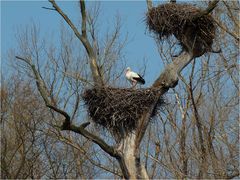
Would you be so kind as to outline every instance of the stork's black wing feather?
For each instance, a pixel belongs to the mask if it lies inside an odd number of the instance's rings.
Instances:
[[[141,75],[138,74],[139,77],[133,77],[133,79],[137,80],[139,83],[144,84],[145,84],[145,80],[143,79]]]

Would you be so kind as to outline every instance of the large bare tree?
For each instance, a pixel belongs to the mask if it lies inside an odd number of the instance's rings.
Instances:
[[[236,96],[231,96],[228,101],[218,98],[217,94],[222,90],[221,77],[222,69],[213,69],[213,75],[211,69],[211,56],[201,58],[202,62],[201,69],[196,66],[196,57],[200,55],[193,51],[192,47],[187,47],[189,51],[183,51],[179,56],[172,58],[174,52],[173,45],[176,41],[157,42],[161,58],[166,62],[165,68],[150,88],[158,89],[158,97],[162,96],[171,88],[174,95],[175,106],[167,105],[165,117],[161,115],[158,116],[159,122],[155,122],[156,126],[149,124],[151,114],[157,103],[158,98],[138,120],[137,128],[113,146],[111,139],[104,139],[89,127],[89,121],[80,125],[76,125],[72,122],[81,121],[76,118],[84,118],[80,115],[79,108],[81,106],[80,93],[87,87],[99,88],[108,86],[111,69],[114,68],[115,54],[120,54],[123,44],[116,44],[120,29],[118,22],[112,35],[105,44],[103,50],[96,36],[95,19],[98,15],[96,8],[92,13],[87,12],[84,1],[80,1],[81,25],[81,31],[76,27],[54,0],[49,0],[53,8],[47,8],[61,15],[76,36],[69,36],[68,42],[79,40],[85,49],[87,57],[79,56],[74,58],[73,54],[78,52],[72,52],[74,48],[69,47],[66,41],[62,41],[62,52],[58,58],[55,53],[56,49],[43,47],[44,42],[39,42],[37,35],[38,30],[35,26],[31,32],[31,45],[29,45],[27,33],[21,36],[20,43],[21,50],[16,58],[24,62],[26,71],[32,76],[36,83],[37,88],[47,107],[51,109],[53,119],[52,126],[57,129],[58,137],[73,148],[73,154],[79,161],[76,165],[80,177],[84,178],[87,173],[84,173],[84,159],[80,158],[78,153],[83,154],[92,163],[96,166],[119,177],[136,179],[141,178],[159,178],[164,177],[163,173],[171,173],[171,177],[180,178],[193,177],[206,178],[210,177],[221,178],[231,178],[239,175],[236,154],[238,153],[236,143],[237,129],[233,129],[234,135],[228,137],[226,130],[227,117],[236,124],[235,114],[226,106],[236,106],[238,102]],[[234,3],[213,1],[212,3],[205,5],[205,10],[196,15],[196,19],[211,12],[215,9],[215,20],[219,27],[219,34],[216,39],[221,39],[217,42],[223,51],[217,55],[220,65],[226,68],[226,72],[232,83],[231,87],[237,87],[234,92],[238,92],[236,73],[237,50],[232,48],[233,53],[228,52],[224,46],[232,46],[222,41],[231,37],[236,41],[232,44],[237,46],[239,39],[237,32],[240,26],[235,18]],[[67,132],[61,133],[66,130],[79,134],[86,138],[79,144],[91,148],[90,141],[97,145],[119,163],[120,171],[104,166],[93,158],[93,152],[89,153],[88,149],[77,145],[70,137]],[[55,178],[64,178],[64,170],[60,176],[58,170],[61,165],[57,166],[50,155],[53,149],[45,143],[45,152]],[[180,75],[186,66],[191,66],[190,74],[188,79]],[[235,29],[231,30],[226,28],[230,18]],[[41,61],[43,58],[49,59],[43,69]],[[112,158],[106,157],[109,163],[116,165]],[[225,156],[224,146],[228,148],[229,156]],[[148,9],[153,7],[151,1],[147,1]],[[150,150],[149,142],[155,146],[155,150]],[[231,160],[227,165],[221,157]],[[227,21],[220,19],[222,12]],[[230,113],[218,115],[222,110]],[[211,99],[211,103],[206,103],[206,97]],[[229,57],[236,60],[229,64]],[[210,94],[206,94],[206,88],[210,89]],[[224,14],[223,9],[227,9],[228,14]],[[41,57],[41,52],[46,52],[45,56]],[[146,153],[141,151],[141,144]],[[6,167],[4,173],[9,174]],[[65,33],[61,38],[67,38]],[[142,163],[145,155],[145,165]],[[156,135],[159,130],[161,135]],[[216,8],[217,3],[221,5]],[[120,77],[115,73],[116,78]],[[56,60],[61,58],[61,62]],[[176,87],[178,82],[180,87]],[[57,125],[62,121],[62,125]],[[156,155],[151,155],[154,151]],[[151,170],[149,167],[151,161]]]

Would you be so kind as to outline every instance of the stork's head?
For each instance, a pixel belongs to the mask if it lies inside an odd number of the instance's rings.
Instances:
[[[128,72],[132,70],[130,69],[132,68],[128,67],[126,68],[126,72]]]

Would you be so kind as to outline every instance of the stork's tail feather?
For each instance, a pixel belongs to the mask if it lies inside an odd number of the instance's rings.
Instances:
[[[141,77],[140,76],[140,81],[139,82],[143,84],[145,84],[145,80]]]

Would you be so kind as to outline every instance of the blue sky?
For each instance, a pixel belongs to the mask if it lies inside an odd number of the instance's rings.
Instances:
[[[138,70],[143,64],[143,59],[147,59],[147,66],[145,78],[147,81],[147,85],[150,85],[159,74],[162,69],[161,61],[158,54],[156,46],[153,39],[148,32],[144,21],[146,9],[146,1],[101,1],[100,24],[104,27],[105,23],[108,26],[112,24],[115,15],[119,14],[123,23],[122,34],[128,33],[129,40],[125,50],[126,57],[128,66],[132,67],[132,69]],[[53,32],[58,33],[61,22],[63,22],[62,17],[58,14],[56,12],[44,9],[41,7],[51,7],[51,4],[47,1],[1,1],[1,54],[3,61],[3,66],[6,66],[5,58],[8,50],[15,47],[16,43],[15,35],[17,30],[29,25],[34,22],[40,26],[41,34],[50,34]],[[72,19],[75,24],[79,21],[80,16],[78,2],[76,1],[57,1],[58,4],[68,16]],[[86,5],[88,7],[95,1],[88,1]]]

